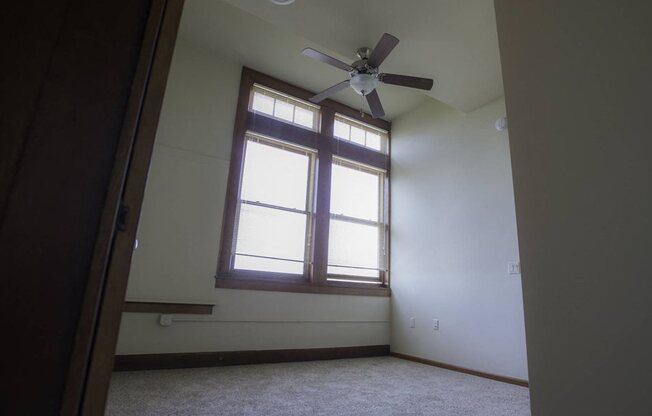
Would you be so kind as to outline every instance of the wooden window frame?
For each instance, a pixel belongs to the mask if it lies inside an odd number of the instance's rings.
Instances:
[[[216,284],[216,288],[282,291],[289,292],[381,296],[390,296],[389,257],[389,207],[390,150],[391,122],[377,119],[366,113],[362,117],[359,110],[331,100],[320,101],[320,131],[314,131],[250,111],[250,96],[255,83],[306,102],[314,93],[243,66],[237,107],[221,239]],[[244,152],[247,132],[278,139],[300,146],[315,149],[317,153],[315,172],[314,217],[310,234],[313,235],[312,262],[308,271],[303,275],[237,270],[232,269],[231,254],[237,232],[236,216],[240,197],[240,185],[244,164]],[[385,270],[380,271],[380,284],[372,286],[366,283],[328,281],[327,271],[330,212],[330,186],[333,156],[386,171],[383,214],[381,221],[386,224],[385,239],[386,243]],[[388,137],[385,154],[356,144],[334,138],[334,122],[336,113],[386,131]]]

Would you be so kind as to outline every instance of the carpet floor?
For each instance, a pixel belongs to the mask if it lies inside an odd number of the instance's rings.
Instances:
[[[529,389],[391,357],[370,358],[190,369],[123,372],[113,373],[106,414],[111,416],[216,415],[268,416],[321,415],[327,416],[360,415],[512,416],[529,416]]]

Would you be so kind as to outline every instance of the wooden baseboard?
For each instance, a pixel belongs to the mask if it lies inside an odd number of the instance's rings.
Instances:
[[[433,366],[480,377],[525,387],[529,387],[529,382],[526,380],[492,374],[457,366],[443,363],[432,360],[422,358],[404,354],[395,352],[390,352],[390,355],[399,358],[419,363]]]
[[[270,350],[236,351],[210,352],[121,355],[115,356],[114,371],[127,371],[190,368],[238,365],[276,363],[369,357],[390,355],[399,358],[419,363],[476,376],[525,387],[529,386],[528,381],[520,379],[492,374],[427,359],[390,351],[389,345],[377,345],[373,346],[341,347],[323,348]]]
[[[205,304],[173,303],[155,302],[146,302],[124,301],[123,312],[150,313],[173,314],[199,314],[208,315],[212,314],[213,306],[215,305]]]
[[[289,362],[356,358],[389,355],[389,345],[375,345],[371,346],[341,347],[300,349],[245,351],[208,352],[188,353],[174,353],[127,355],[115,355],[114,371],[123,371],[192,368],[252,364],[259,364]]]

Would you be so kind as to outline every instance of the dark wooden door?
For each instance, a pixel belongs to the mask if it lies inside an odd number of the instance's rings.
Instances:
[[[0,85],[0,306],[3,318],[0,366],[0,414],[15,415],[101,414],[109,375],[92,369],[112,361],[116,330],[119,321],[106,309],[121,310],[122,300],[114,287],[112,296],[106,296],[111,282],[106,278],[110,253],[116,236],[114,232],[133,146],[140,124],[163,21],[170,3],[180,10],[179,1],[149,0],[84,1],[80,0],[22,0],[3,5],[0,22],[3,44]],[[95,408],[83,401],[91,389]],[[167,66],[159,64],[158,87],[162,73],[167,74]]]

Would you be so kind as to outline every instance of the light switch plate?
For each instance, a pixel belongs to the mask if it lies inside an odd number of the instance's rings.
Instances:
[[[520,269],[520,262],[509,262],[508,265],[508,273],[512,275],[520,274],[521,270]]]

